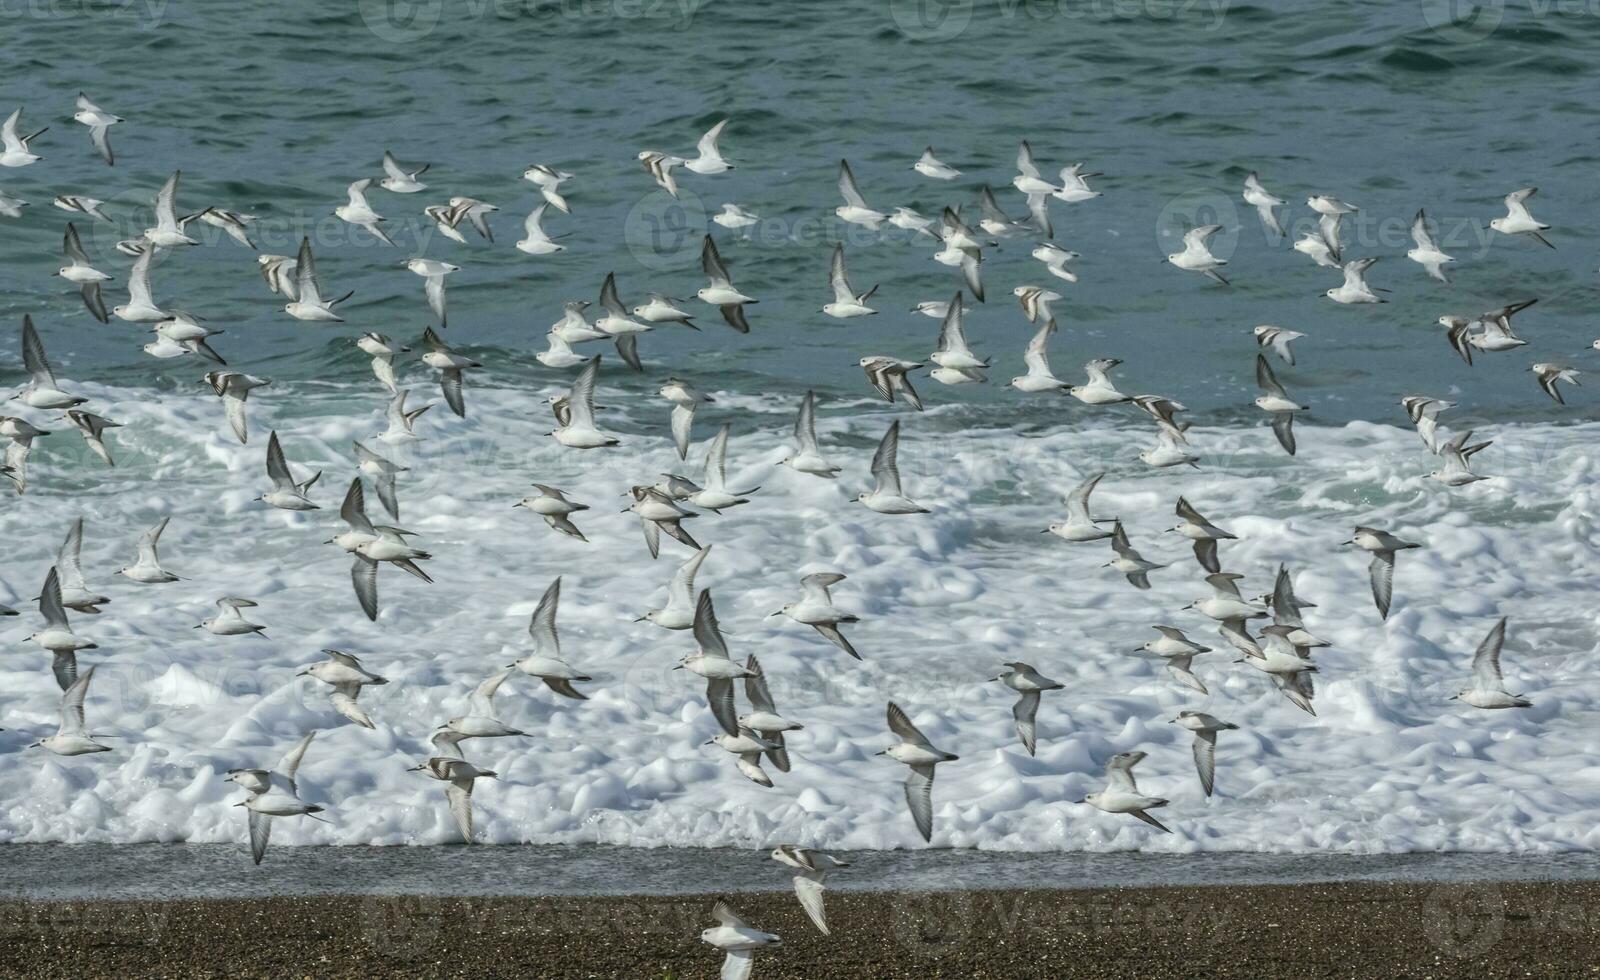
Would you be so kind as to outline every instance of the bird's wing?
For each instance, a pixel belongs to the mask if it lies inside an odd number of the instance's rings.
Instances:
[[[87,691],[96,667],[92,666],[75,679],[63,694],[60,709],[60,727],[59,734],[84,734],[86,730],[84,706]]]
[[[71,525],[58,552],[55,568],[60,572],[61,582],[65,588],[80,591],[87,591],[87,586],[81,567],[80,559],[83,530],[83,521],[80,516]]]
[[[351,570],[352,584],[360,606],[370,621],[375,621],[379,610],[378,603],[378,563],[360,554],[355,554]]]
[[[743,680],[747,700],[756,711],[777,714],[775,704],[767,685],[765,675],[755,656],[751,655],[747,661],[746,666],[752,673]]]
[[[1394,567],[1394,553],[1389,551],[1376,551],[1369,567],[1369,572],[1372,594],[1381,618],[1386,619],[1391,605]]]
[[[266,454],[266,468],[275,490],[295,490],[295,484],[288,467],[277,436],[275,430],[270,433]]]
[[[541,656],[561,659],[560,646],[556,618],[560,594],[561,578],[557,577],[546,590],[538,604],[530,620],[529,631],[536,653]]]
[[[1212,732],[1196,732],[1192,747],[1193,756],[1199,778],[1206,796],[1212,796],[1214,786],[1215,746],[1216,735]]]
[[[911,767],[904,785],[905,797],[917,828],[925,841],[931,841],[933,815],[931,795],[935,769],[933,765],[917,765]]]
[[[841,160],[838,182],[839,191],[847,204],[853,207],[864,209],[869,208],[860,192],[852,171],[847,161]]]
[[[445,790],[451,813],[456,822],[464,841],[470,843],[473,838],[473,818],[471,800],[472,789],[474,780],[469,778],[451,780]]]
[[[1103,471],[1084,480],[1064,497],[1069,517],[1080,522],[1087,522],[1091,520],[1089,512],[1089,499],[1091,494],[1104,475]]]
[[[794,434],[799,450],[803,453],[818,453],[818,446],[815,425],[815,396],[813,391],[808,390],[802,401],[795,426]]]
[[[321,305],[320,288],[313,254],[308,237],[303,237],[296,261],[296,280],[299,302],[313,306]]]
[[[1027,691],[1022,693],[1013,707],[1015,728],[1023,744],[1030,756],[1035,755],[1036,741],[1036,714],[1041,698],[1040,691]]]
[[[272,817],[252,810],[247,812],[247,818],[251,850],[254,863],[260,864],[264,857],[270,836]]]
[[[508,669],[500,672],[484,680],[473,692],[469,699],[469,704],[474,713],[494,718],[493,698],[500,685],[511,675],[512,671]]]
[[[594,394],[601,356],[595,355],[588,362],[573,382],[570,392],[568,405],[571,412],[571,419],[568,425],[574,428],[594,428]]]
[[[29,315],[25,315],[21,335],[24,367],[35,383],[52,388],[56,387],[55,379],[41,340]]]
[[[802,578],[801,582],[804,592],[805,601],[827,605],[831,605],[831,597],[829,591],[831,586],[845,580],[846,576],[839,573],[813,573]]]
[[[899,420],[895,419],[891,424],[875,452],[871,465],[871,471],[876,481],[876,492],[898,496],[902,495],[901,484],[897,463],[897,455],[899,439]]]
[[[1040,177],[1040,173],[1034,161],[1029,141],[1024,140],[1019,145],[1016,161],[1017,169],[1022,175],[1035,178]]]
[[[717,144],[718,139],[728,123],[729,119],[724,119],[716,124],[701,137],[697,144],[697,152],[700,156],[710,158],[720,158],[720,153]]]
[[[159,539],[170,521],[170,516],[163,518],[155,525],[144,533],[139,540],[138,547],[138,560],[140,564],[159,565],[159,561],[157,549]]]
[[[1137,793],[1137,788],[1132,772],[1133,767],[1144,758],[1144,753],[1136,751],[1116,754],[1107,762],[1105,773],[1110,788],[1127,793]]]
[[[1053,316],[1045,321],[1031,339],[1024,354],[1024,361],[1030,373],[1038,375],[1051,375],[1051,370],[1048,361],[1047,348],[1050,335],[1056,330],[1056,323]]]
[[[891,732],[906,742],[912,744],[931,747],[927,738],[919,731],[901,708],[895,702],[889,702],[887,706],[887,724]]]
[[[699,595],[693,625],[693,634],[702,655],[728,659],[728,650],[716,616],[710,591],[702,590]]]
[[[1256,361],[1256,384],[1264,391],[1282,398],[1288,399],[1287,393],[1278,380],[1264,354],[1258,354]]]
[[[1499,690],[1503,685],[1500,657],[1504,640],[1507,618],[1503,616],[1489,632],[1476,650],[1472,664],[1475,686],[1482,690]]]
[[[726,267],[723,262],[713,239],[710,235],[705,235],[702,252],[702,264],[704,273],[713,284],[726,286],[731,284],[731,278]]]
[[[705,488],[719,490],[725,489],[726,481],[726,456],[727,444],[731,427],[729,423],[724,423],[708,447],[705,459]]]
[[[53,565],[48,571],[42,587],[39,599],[40,612],[49,628],[70,630],[62,600],[58,570]]]

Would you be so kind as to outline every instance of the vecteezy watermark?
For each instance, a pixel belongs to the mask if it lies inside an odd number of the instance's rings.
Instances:
[[[69,901],[0,901],[0,941],[73,947],[103,945],[146,945],[160,942],[169,918],[168,910],[158,903],[80,903]]]
[[[159,26],[164,19],[169,0],[0,0],[0,21],[29,19],[44,20],[72,20],[113,19],[130,24],[140,30],[150,30]]]
[[[659,272],[684,268],[694,263],[703,246],[703,239],[708,229],[708,215],[700,197],[681,187],[676,198],[661,188],[644,196],[628,211],[623,224],[623,239],[630,254],[645,269]]]
[[[1503,937],[1506,920],[1506,901],[1499,888],[1493,885],[1439,886],[1429,894],[1422,908],[1422,929],[1427,940],[1444,954],[1459,959],[1481,956],[1495,946]]]
[[[504,20],[531,17],[550,17],[588,20],[611,19],[642,21],[676,30],[685,28],[705,0],[452,0],[448,4],[443,0],[358,0],[358,9],[363,22],[374,35],[387,42],[401,44],[418,41],[433,33],[447,18],[453,22],[474,22],[493,19]]]
[[[1505,0],[1420,0],[1423,20],[1432,31],[1443,39],[1458,43],[1472,43],[1485,40],[1498,29],[1505,15]]]
[[[1198,26],[1199,31],[1213,31],[1220,27],[1227,11],[1229,0],[985,0],[982,9],[978,9],[978,0],[889,0],[888,7],[891,18],[904,36],[917,41],[946,41],[960,36],[975,24],[1019,24],[1024,26],[1054,21],[1115,20],[1142,19],[1162,21],[1205,16]]]

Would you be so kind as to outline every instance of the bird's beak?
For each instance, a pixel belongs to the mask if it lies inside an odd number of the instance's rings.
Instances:
[[[680,664],[673,666],[672,668],[673,670],[682,669],[684,665]]]

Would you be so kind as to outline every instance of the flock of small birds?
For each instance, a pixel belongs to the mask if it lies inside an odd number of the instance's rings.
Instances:
[[[984,185],[976,224],[948,206],[936,221],[903,206],[888,212],[870,207],[848,162],[840,162],[838,219],[874,230],[886,224],[938,242],[935,261],[960,271],[960,285],[949,300],[921,302],[912,311],[941,321],[936,350],[924,362],[870,354],[859,362],[871,387],[887,402],[923,409],[911,375],[931,362],[930,379],[949,386],[985,382],[991,361],[972,353],[962,327],[969,300],[984,302],[984,252],[1005,237],[1043,240],[1031,253],[1052,277],[1072,284],[1074,253],[1052,243],[1052,203],[1081,204],[1098,196],[1082,163],[1045,178],[1024,141],[1011,185],[1026,198],[1028,218],[1011,218]],[[757,657],[732,658],[707,590],[695,591],[695,576],[708,555],[683,522],[747,503],[759,488],[733,489],[727,484],[727,424],[709,441],[701,481],[677,474],[629,491],[652,558],[664,533],[694,552],[672,577],[665,606],[639,617],[667,630],[691,630],[697,648],[677,665],[704,680],[707,705],[721,730],[714,739],[747,779],[771,787],[763,762],[790,771],[785,736],[803,726],[779,714]],[[107,309],[102,292],[113,277],[95,269],[72,222],[65,226],[61,278],[76,285],[95,319],[148,324],[156,338],[143,349],[154,357],[195,357],[214,366],[200,382],[220,397],[228,427],[246,444],[248,396],[271,381],[227,369],[202,318],[156,303],[150,276],[154,256],[197,246],[188,225],[204,221],[250,249],[252,215],[213,206],[184,214],[178,206],[180,174],[174,173],[154,200],[155,225],[115,248],[132,258],[127,303]],[[1241,574],[1223,570],[1219,545],[1236,537],[1178,496],[1174,531],[1188,539],[1212,594],[1187,606],[1217,623],[1220,638],[1296,707],[1315,715],[1312,650],[1330,645],[1307,628],[1288,568],[1279,567],[1272,592],[1251,599],[1240,592]],[[579,368],[567,394],[550,398],[558,443],[578,451],[620,446],[597,420],[595,398],[602,357],[574,353],[581,343],[610,342],[626,365],[639,371],[638,339],[656,327],[699,329],[684,302],[659,293],[630,309],[611,274],[600,290],[598,317],[586,302],[569,302],[537,359],[551,369]],[[493,700],[506,680],[520,673],[575,701],[592,678],[563,659],[557,625],[561,579],[549,585],[529,623],[533,651],[478,684],[465,712],[438,726],[420,771],[441,782],[463,840],[472,842],[474,781],[496,776],[465,758],[464,741],[529,735],[500,721]],[[46,626],[27,639],[49,653],[62,696],[60,729],[33,744],[63,757],[110,751],[87,727],[84,702],[96,667],[79,671],[78,654],[97,646],[73,630],[67,612],[96,614],[111,599],[88,586],[79,558],[84,523],[74,522],[36,600]],[[1198,466],[1177,401],[1156,394],[1128,396],[1111,380],[1117,359],[1090,360],[1083,385],[1055,377],[1046,355],[1061,294],[1041,285],[1019,285],[1012,292],[1036,331],[1023,355],[1027,371],[1008,383],[1025,394],[1072,397],[1092,407],[1131,404],[1155,421],[1157,443],[1139,455],[1151,467]],[[398,482],[405,469],[368,445],[355,442],[355,472],[338,512],[346,528],[330,540],[350,555],[356,602],[371,621],[379,615],[378,574],[387,565],[431,583],[415,533],[368,517],[367,484],[390,519],[399,522]],[[323,808],[300,799],[295,777],[314,731],[270,768],[239,768],[225,774],[244,791],[252,858],[263,860],[273,818],[316,815]],[[32,410],[62,412],[106,466],[115,465],[106,437],[119,423],[93,413],[57,379],[31,317],[23,318],[21,348],[29,382],[10,400]],[[445,343],[447,278],[459,265],[417,256],[403,265],[421,278],[434,323],[423,334],[421,363],[437,371],[444,402],[458,417],[466,414],[464,377],[483,365]],[[1379,257],[1346,258],[1339,225],[1356,207],[1328,195],[1312,195],[1318,225],[1292,248],[1345,277],[1326,297],[1340,305],[1385,302],[1366,276]],[[307,238],[295,256],[258,254],[258,271],[289,317],[315,323],[343,323],[338,307],[351,296],[325,287]],[[888,757],[906,767],[905,800],[919,835],[932,841],[935,768],[959,757],[934,746],[898,704],[887,704]],[[1142,558],[1121,521],[1096,516],[1090,500],[1103,472],[1065,494],[1065,518],[1042,531],[1074,544],[1109,541],[1113,568],[1142,590],[1161,565]],[[1288,395],[1267,356],[1292,366],[1298,332],[1264,324],[1254,328],[1259,406],[1285,452],[1296,453],[1293,419],[1307,408]],[[1452,403],[1416,394],[1402,403],[1440,468],[1431,475],[1450,488],[1481,480],[1470,460],[1490,443],[1438,434],[1437,419]],[[384,447],[414,441],[413,423],[432,405],[409,408],[394,365],[410,348],[371,331],[354,339],[389,398]],[[428,166],[403,166],[385,151],[382,177],[356,180],[336,215],[392,245],[369,194],[421,194]],[[842,573],[806,575],[799,600],[774,613],[810,627],[852,658],[862,658],[841,629],[858,620],[832,603]],[[1510,324],[1530,299],[1480,314],[1441,316],[1449,344],[1466,360],[1523,346]],[[333,709],[355,725],[374,727],[358,699],[364,687],[388,683],[347,652],[329,650],[302,673],[327,686]],[[1133,771],[1146,754],[1134,750],[1108,760],[1105,788],[1079,802],[1169,831],[1151,812],[1169,801],[1140,793]],[[1471,683],[1456,696],[1476,709],[1521,708],[1531,703],[1506,691],[1498,662],[1507,624],[1504,617],[1490,629],[1471,661]],[[678,171],[706,178],[734,169],[718,148],[727,119],[701,137],[693,158],[647,149],[636,156],[659,187],[676,197]],[[901,421],[894,420],[871,459],[874,487],[856,499],[880,515],[928,513],[907,493],[896,465]],[[542,228],[548,209],[572,213],[562,187],[574,174],[539,164],[521,174],[542,195],[515,248],[542,257],[565,249]],[[780,943],[719,903],[703,940],[727,952],[724,978],[749,977],[753,951]],[[759,301],[739,290],[708,233],[701,254],[708,284],[695,295],[741,334],[752,330],[746,309]],[[1380,618],[1389,615],[1397,553],[1423,545],[1363,525],[1345,542],[1369,554],[1372,597]],[[847,863],[803,846],[781,845],[770,856],[793,871],[803,909],[824,934],[823,876]],[[1041,695],[1064,687],[1019,661],[991,679],[1015,691],[1014,727],[1024,750],[1034,754]],[[311,496],[321,472],[297,478],[274,431],[267,437],[265,506],[294,511],[317,510]],[[457,195],[423,211],[448,240],[466,245],[465,229],[492,243],[494,204]],[[795,472],[829,480],[840,475],[816,437],[814,392],[798,408],[793,451],[781,461]],[[713,399],[687,380],[672,377],[660,387],[679,459],[688,460],[696,409]],[[1174,681],[1206,694],[1190,663],[1211,650],[1164,623],[1142,650],[1163,659]],[[1193,756],[1202,792],[1213,793],[1217,736],[1239,725],[1187,709],[1171,721],[1194,733]],[[849,280],[842,243],[832,251],[825,316],[846,319],[870,315],[876,287],[859,291]],[[517,502],[561,534],[587,541],[574,519],[590,508],[554,486],[533,484],[537,492]],[[21,495],[32,441],[50,433],[18,414],[0,418],[0,432],[9,440],[2,472]],[[1225,261],[1207,247],[1216,224],[1190,230],[1168,263],[1226,286]],[[226,595],[196,628],[224,637],[261,634],[247,598]],[[136,561],[119,572],[143,586],[177,582],[158,557],[165,518],[139,537]],[[1531,217],[1528,187],[1508,195],[1494,231],[1548,245],[1549,226]],[[1453,259],[1439,248],[1419,210],[1406,256],[1442,283]],[[74,119],[88,128],[93,150],[114,165],[109,132],[124,121],[79,95]],[[1268,232],[1281,236],[1283,206],[1252,172],[1241,192]],[[0,168],[37,163],[18,109],[4,123]],[[1531,369],[1550,398],[1562,403],[1558,381],[1576,385],[1577,371],[1541,362]],[[953,181],[963,173],[939,160],[931,147],[910,166],[929,180]],[[53,205],[89,220],[110,220],[94,198],[62,195]],[[731,202],[710,220],[735,233],[761,219]],[[15,218],[27,203],[0,192],[0,216]],[[736,681],[749,707],[739,711]]]

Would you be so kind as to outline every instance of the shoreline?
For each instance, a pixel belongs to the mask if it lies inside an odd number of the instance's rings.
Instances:
[[[1084,976],[1088,977],[1403,977],[1592,976],[1600,967],[1600,881],[1463,884],[1342,882],[1333,884],[950,891],[946,892],[829,890],[825,899],[832,936],[822,936],[807,920],[792,892],[736,892],[727,897],[753,927],[782,935],[783,947],[757,955],[756,978]],[[0,975],[75,978],[134,976],[496,977],[500,976],[674,978],[716,976],[722,956],[698,941],[716,894],[690,896],[432,897],[408,895],[154,901],[0,901]]]

